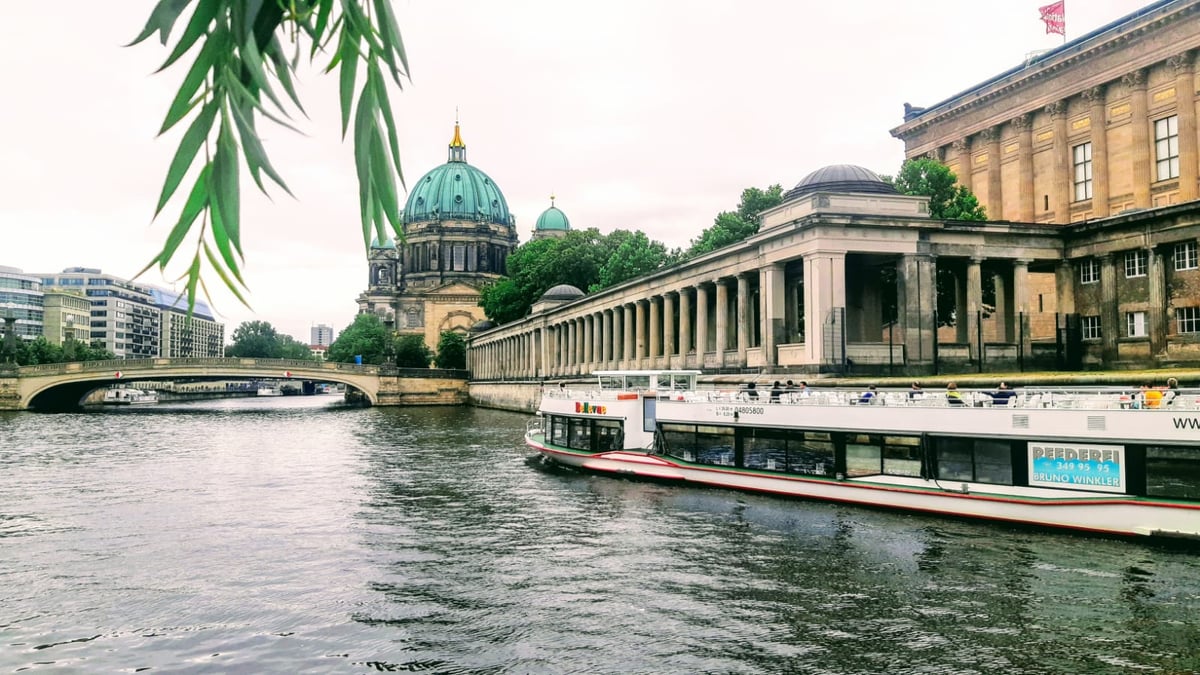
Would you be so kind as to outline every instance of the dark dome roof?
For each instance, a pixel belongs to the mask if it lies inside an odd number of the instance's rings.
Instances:
[[[472,325],[469,330],[470,332],[475,333],[483,332],[495,328],[496,324],[490,320],[484,319]]]
[[[559,301],[572,300],[585,296],[584,292],[574,286],[567,284],[561,284],[553,287],[547,291],[541,296],[540,300],[557,300]]]
[[[897,194],[895,188],[870,170],[854,165],[831,165],[819,169],[809,174],[785,195],[785,200],[817,192],[859,193],[878,194]]]

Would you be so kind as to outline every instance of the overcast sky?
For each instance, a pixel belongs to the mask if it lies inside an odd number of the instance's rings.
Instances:
[[[1027,53],[1062,44],[1038,19],[1039,0],[810,1],[608,0],[602,3],[553,0],[395,0],[413,79],[392,101],[400,126],[403,170],[409,185],[445,159],[458,107],[469,162],[489,174],[506,194],[523,242],[553,192],[575,228],[638,229],[672,246],[684,246],[722,211],[735,208],[743,188],[781,183],[786,190],[811,171],[831,163],[859,164],[880,173],[894,173],[902,159],[902,146],[888,131],[901,123],[903,102],[927,107],[1021,62]],[[179,209],[174,203],[153,223],[153,207],[182,129],[154,137],[191,55],[163,74],[152,74],[168,52],[154,39],[132,48],[120,47],[140,31],[155,1],[67,2],[6,2],[0,29],[0,130],[0,263],[36,273],[83,265],[130,277],[157,253]],[[259,196],[247,179],[243,185],[243,241],[252,312],[239,304],[212,274],[206,278],[228,335],[242,320],[264,320],[306,342],[314,323],[330,323],[339,331],[351,322],[367,279],[351,147],[340,140],[335,77],[305,66],[299,90],[310,116],[299,121],[304,137],[265,122],[259,126],[271,158],[298,197],[275,190],[271,200]],[[1067,35],[1072,39],[1141,7],[1144,0],[1068,0]],[[153,272],[144,279],[170,288],[171,281]]]

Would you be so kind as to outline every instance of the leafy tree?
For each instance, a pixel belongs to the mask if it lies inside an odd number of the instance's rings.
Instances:
[[[529,309],[533,301],[528,299],[526,294],[513,278],[505,278],[482,288],[479,304],[483,308],[486,315],[493,321],[499,323],[505,323],[521,318]]]
[[[325,71],[339,67],[342,136],[346,136],[354,109],[354,144],[364,248],[374,236],[384,240],[386,225],[402,237],[396,181],[400,174],[397,125],[390,105],[387,78],[398,87],[409,69],[395,16],[388,0],[219,0],[159,0],[133,45],[157,33],[164,47],[184,8],[195,7],[160,71],[195,49],[195,58],[167,112],[160,134],[191,118],[169,167],[156,209],[156,215],[163,210],[191,170],[201,148],[205,148],[191,188],[161,251],[146,265],[164,270],[186,238],[195,240],[195,252],[185,273],[189,307],[193,308],[200,283],[202,266],[207,264],[243,303],[239,165],[242,158],[258,188],[266,193],[263,175],[290,194],[289,188],[268,160],[256,125],[264,118],[290,128],[290,113],[278,90],[300,111],[304,111],[292,82],[303,45],[312,61],[319,53],[331,56]],[[364,66],[364,80],[354,103],[360,60]],[[294,57],[285,45],[295,45]]]
[[[401,336],[395,341],[395,363],[398,367],[417,368],[428,368],[434,356],[424,342],[424,336],[410,334]]]
[[[464,335],[452,330],[447,330],[440,333],[435,363],[438,368],[455,369],[464,369],[466,365],[466,341]]]
[[[376,314],[364,313],[356,316],[353,322],[339,334],[338,338],[330,345],[326,356],[329,361],[348,363],[353,363],[356,355],[361,355],[365,364],[380,364],[384,362],[391,337],[387,328]]]
[[[230,357],[251,358],[281,358],[282,352],[279,335],[275,328],[268,322],[262,321],[248,321],[241,324],[234,330],[231,336],[232,342],[226,349],[226,355]]]
[[[712,226],[703,230],[699,237],[693,240],[683,256],[689,258],[698,256],[743,240],[757,232],[761,223],[759,214],[763,211],[783,203],[783,192],[780,184],[774,184],[763,190],[753,187],[744,189],[737,211],[723,212],[717,215]]]
[[[900,193],[908,195],[919,195],[929,197],[930,216],[936,219],[951,219],[975,221],[987,220],[984,207],[980,205],[976,196],[966,186],[956,185],[957,176],[945,165],[933,159],[927,158],[906,159],[896,177],[886,176],[882,177],[893,184]]]
[[[598,291],[653,272],[677,262],[680,256],[679,250],[669,251],[663,243],[650,239],[641,231],[631,232],[623,230],[616,230],[608,235],[605,242],[611,251],[607,259],[601,266],[598,272],[599,281],[588,288],[590,292]]]
[[[68,362],[104,360],[117,358],[111,353],[104,349],[101,343],[94,343],[90,345],[71,339],[66,340],[62,346],[51,343],[43,335],[31,340],[16,339],[12,361],[19,365],[33,365]]]
[[[309,345],[296,339],[289,335],[280,335],[280,346],[281,358],[299,360],[316,360]]]

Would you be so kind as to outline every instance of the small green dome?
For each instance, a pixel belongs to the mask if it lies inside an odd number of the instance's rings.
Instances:
[[[385,241],[381,243],[377,236],[371,240],[370,248],[375,249],[395,249],[396,247],[395,241],[389,236]]]
[[[536,221],[535,231],[567,231],[571,230],[569,220],[563,211],[552,205],[541,214]]]
[[[513,221],[505,197],[489,176],[465,161],[465,146],[462,142],[456,125],[454,139],[450,146],[450,157],[448,162],[429,171],[415,184],[409,194],[402,218],[404,223],[424,222],[442,220],[459,220],[471,222],[488,222],[511,227]]]

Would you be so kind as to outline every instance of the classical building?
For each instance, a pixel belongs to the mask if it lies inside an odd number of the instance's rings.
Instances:
[[[500,189],[487,174],[466,162],[466,148],[456,123],[447,162],[424,175],[412,187],[403,214],[404,242],[398,246],[393,240],[374,241],[369,250],[368,289],[357,298],[360,313],[374,312],[397,333],[422,335],[427,345],[435,348],[442,330],[464,331],[485,317],[478,303],[482,287],[504,276],[507,257],[517,243],[515,220]]]
[[[946,163],[985,206],[989,219],[1063,224],[1105,217],[1133,209],[1167,206],[1197,199],[1200,167],[1196,117],[1196,50],[1200,45],[1200,3],[1195,0],[1162,0],[924,109],[906,104],[904,122],[891,133],[904,142],[906,157],[930,156]]]
[[[570,223],[565,213],[554,205],[555,197],[551,195],[551,205],[537,219],[530,240],[535,240],[548,237],[561,237],[571,230]]]

